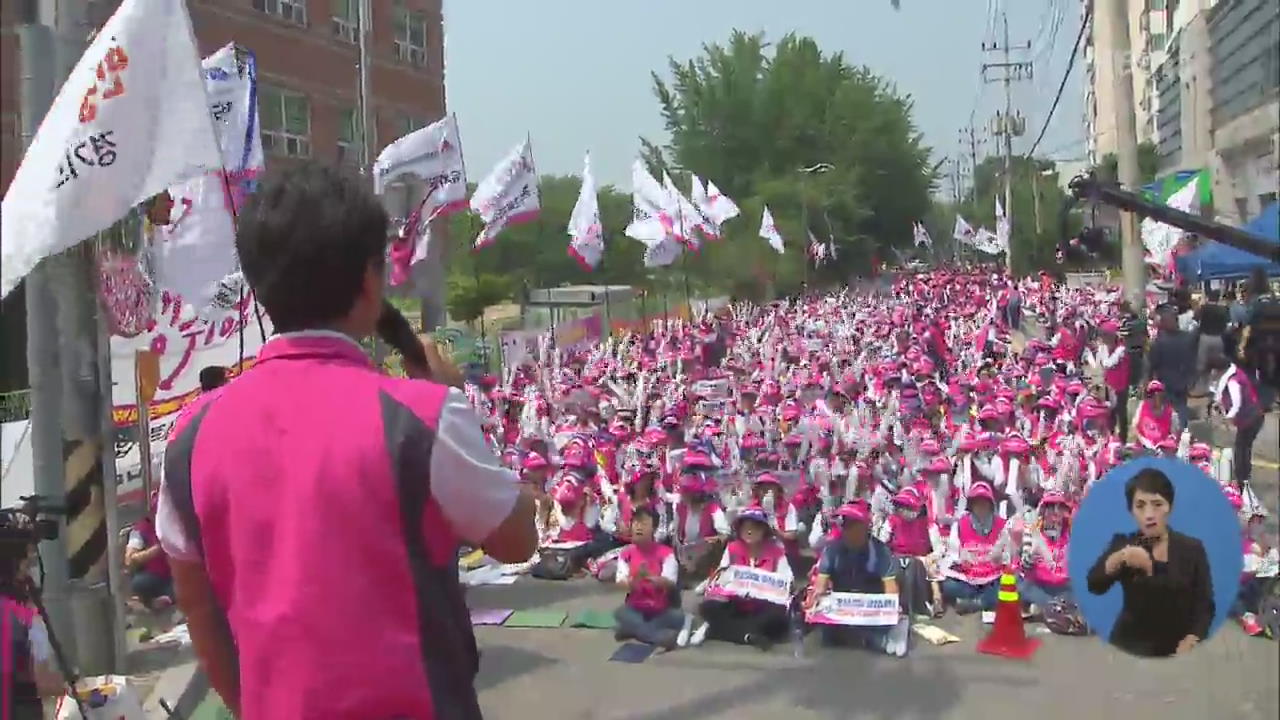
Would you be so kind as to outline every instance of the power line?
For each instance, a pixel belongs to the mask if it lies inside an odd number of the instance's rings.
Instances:
[[[1083,19],[1065,72],[1042,128],[1027,154],[1028,158],[1034,156],[1035,151],[1044,137],[1059,103],[1080,51],[1083,38],[1092,17],[1094,3],[1090,0],[1086,5]]]

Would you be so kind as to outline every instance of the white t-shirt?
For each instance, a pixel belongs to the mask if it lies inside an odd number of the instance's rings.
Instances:
[[[463,391],[451,388],[441,409],[431,456],[431,492],[441,510],[462,541],[472,545],[480,545],[512,511],[519,493],[518,478],[514,472],[504,467],[488,445],[481,430],[479,419]],[[156,526],[161,546],[174,559],[192,561],[200,560],[200,551],[187,537],[179,515],[169,495],[167,486],[163,480],[156,518]]]

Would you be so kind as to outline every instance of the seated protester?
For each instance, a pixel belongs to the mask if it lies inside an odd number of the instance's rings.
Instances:
[[[752,495],[753,503],[763,509],[782,540],[789,548],[793,546],[797,538],[799,529],[799,518],[797,509],[793,502],[787,499],[782,485],[776,476],[766,471],[756,478],[752,486]]]
[[[658,520],[652,533],[657,542],[666,542],[668,530],[666,507],[657,491],[656,484],[660,474],[658,467],[650,466],[642,468],[629,476],[624,484],[622,493],[618,495],[615,503],[609,506],[601,514],[601,529],[613,536],[619,542],[625,544],[633,541],[629,531],[635,511],[645,507],[652,512]]]
[[[693,632],[689,644],[698,645],[706,638],[753,646],[766,651],[774,644],[785,637],[789,626],[788,608],[755,599],[739,598],[724,599],[708,598],[700,604],[700,614],[705,623]],[[734,539],[728,543],[717,570],[717,574],[730,566],[743,566],[757,568],[792,579],[792,570],[787,560],[785,550],[764,509],[758,506],[750,506],[742,511],[734,521]]]
[[[553,504],[546,488],[551,466],[539,452],[529,451],[520,462],[520,482],[530,487],[537,504],[535,519],[540,538],[547,536]]]
[[[901,606],[912,614],[922,616],[941,616],[943,608],[940,585],[930,582],[930,576],[937,576],[938,560],[944,546],[936,524],[930,519],[926,505],[919,489],[909,485],[893,497],[894,512],[881,527],[880,540],[888,545],[893,557],[894,576],[901,593]]]
[[[730,533],[729,522],[716,497],[714,480],[690,473],[680,479],[679,496],[671,514],[669,535],[678,551],[678,558],[685,574],[684,578],[699,582],[706,579],[714,567],[722,543],[726,541]],[[687,554],[685,548],[692,545],[700,548],[698,552]]]
[[[565,474],[553,486],[550,494],[553,501],[553,515],[551,533],[544,544],[587,543],[594,539],[594,529],[598,523],[598,507],[590,501],[582,483],[572,476]]]
[[[1257,636],[1266,632],[1258,619],[1258,610],[1263,594],[1263,586],[1269,578],[1259,577],[1259,571],[1269,561],[1274,564],[1276,549],[1268,548],[1263,536],[1265,513],[1260,504],[1246,510],[1243,496],[1233,485],[1225,485],[1224,489],[1229,501],[1238,514],[1242,530],[1242,541],[1243,563],[1240,589],[1236,600],[1231,609],[1231,616],[1237,619],[1245,633],[1251,636]]]
[[[808,546],[816,553],[820,554],[824,547],[840,537],[840,529],[836,521],[835,510],[827,512],[821,513],[815,520],[808,534]]]
[[[982,481],[973,483],[967,494],[967,511],[956,525],[956,530],[948,537],[946,555],[943,561],[943,597],[946,602],[953,603],[958,613],[965,614],[983,610],[994,610],[1004,561],[1007,556],[1009,539],[1005,521],[995,515],[994,494],[990,485]]]
[[[899,593],[899,588],[895,576],[895,568],[889,548],[870,532],[871,515],[864,503],[851,503],[840,508],[835,515],[840,529],[840,538],[823,549],[812,588],[806,599],[810,608],[831,592],[869,593]],[[909,618],[903,617],[894,627],[861,627],[824,625],[821,630],[825,645],[861,645],[899,657],[906,656],[908,648]]]
[[[162,610],[172,606],[174,593],[172,576],[167,557],[161,548],[155,529],[155,516],[159,495],[158,490],[152,492],[149,513],[135,524],[129,535],[124,558],[126,567],[133,573],[130,582],[132,601],[152,610]]]
[[[655,540],[654,531],[658,523],[658,514],[649,505],[639,505],[631,514],[628,535],[632,542],[621,550],[617,563],[616,583],[628,590],[623,605],[614,612],[617,625],[616,637],[619,641],[632,639],[669,649],[675,648],[682,630],[686,639],[692,621],[678,607],[678,568],[673,549]]]
[[[1024,571],[1019,581],[1019,594],[1022,602],[1031,607],[1033,613],[1040,614],[1056,598],[1070,598],[1070,582],[1067,565],[1067,555],[1070,538],[1071,508],[1064,494],[1057,492],[1047,492],[1041,500],[1037,510],[1038,521],[1026,538],[1027,551],[1023,559]]]

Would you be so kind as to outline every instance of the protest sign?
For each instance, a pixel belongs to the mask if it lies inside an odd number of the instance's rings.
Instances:
[[[743,566],[730,566],[722,571],[707,587],[706,596],[714,599],[743,598],[755,599],[786,607],[790,604],[791,588],[791,580],[779,574],[760,569]]]
[[[820,599],[813,609],[806,612],[806,621],[810,623],[836,625],[874,627],[893,626],[899,621],[898,595],[894,594],[842,593],[831,593]]]

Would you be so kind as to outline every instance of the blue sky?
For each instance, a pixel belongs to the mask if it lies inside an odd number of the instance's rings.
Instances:
[[[444,0],[447,104],[458,116],[465,151],[475,179],[529,133],[541,173],[579,173],[584,152],[591,150],[594,170],[601,180],[629,188],[629,166],[638,151],[640,135],[659,142],[666,139],[651,88],[650,71],[665,71],[668,56],[684,59],[697,55],[703,43],[726,41],[733,29],[764,31],[771,40],[792,31],[813,37],[825,52],[842,51],[850,62],[870,66],[915,99],[916,121],[938,158],[959,152],[959,130],[970,122],[985,129],[993,112],[1004,105],[1003,87],[980,83],[980,64],[1002,59],[981,49],[1001,34],[999,10],[1006,5],[1012,43],[1033,42],[1035,80],[1015,85],[1014,104],[1027,118],[1027,136],[1014,140],[1014,153],[1026,151],[1037,134],[1063,74],[1080,23],[1080,0],[903,0],[900,12],[885,0]],[[1038,154],[1065,159],[1084,155],[1080,58]],[[997,149],[987,132],[981,153]]]

